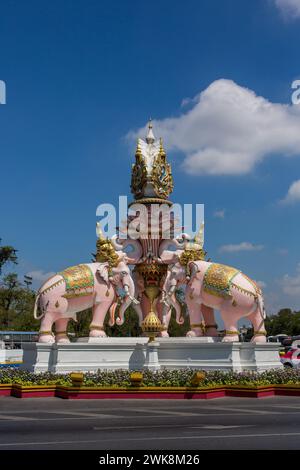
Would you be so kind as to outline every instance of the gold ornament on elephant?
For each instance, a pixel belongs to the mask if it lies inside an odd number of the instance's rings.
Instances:
[[[110,268],[115,267],[118,265],[119,261],[120,261],[110,240],[100,237],[102,238],[98,238],[96,245],[97,249],[96,257],[96,261],[101,263],[108,262]]]

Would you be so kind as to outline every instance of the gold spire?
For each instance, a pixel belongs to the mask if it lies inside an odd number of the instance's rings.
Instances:
[[[161,156],[166,156],[166,153],[163,146],[163,140],[164,139],[160,138],[160,148],[159,152]]]
[[[152,120],[150,117],[148,124],[148,132],[146,138],[146,142],[149,144],[153,144],[155,141],[155,137],[153,133],[153,129]]]

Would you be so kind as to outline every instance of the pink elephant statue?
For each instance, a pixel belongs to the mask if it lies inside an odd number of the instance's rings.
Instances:
[[[115,322],[115,315],[116,307],[121,303],[116,323],[120,325],[124,322],[124,312],[131,303],[136,301],[134,297],[135,290],[130,269],[127,264],[127,257],[119,253],[119,262],[115,267],[111,267],[108,262],[98,262],[78,265],[67,269],[53,276],[42,285],[37,294],[34,310],[34,317],[41,320],[39,335],[39,342],[48,343],[68,343],[67,328],[68,323],[71,318],[76,319],[76,313],[92,307],[93,311],[92,322],[90,326],[90,337],[106,337],[103,325],[107,310],[111,311],[109,324],[112,326]],[[118,294],[118,289],[122,289],[124,295],[122,299]],[[55,341],[52,331],[53,324],[55,324]],[[42,313],[37,317],[38,307]]]
[[[164,286],[165,295],[164,302],[169,305],[174,305],[174,292],[178,285],[186,284],[185,299],[189,312],[191,329],[186,336],[200,336],[204,334],[201,325],[202,318],[216,333],[213,309],[219,309],[225,326],[225,335],[222,341],[227,342],[239,341],[237,326],[237,320],[247,316],[253,325],[254,329],[254,335],[251,341],[257,343],[266,343],[266,333],[264,324],[265,314],[264,303],[261,290],[255,282],[235,268],[202,260],[189,262],[186,267],[174,258],[175,263],[169,267]],[[211,335],[209,329],[206,334]],[[175,308],[177,302],[175,298]]]

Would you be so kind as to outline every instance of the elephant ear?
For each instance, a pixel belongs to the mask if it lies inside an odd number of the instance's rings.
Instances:
[[[108,268],[107,264],[100,264],[100,265],[96,272],[99,278],[102,279],[103,279],[106,284],[109,284],[108,269]]]

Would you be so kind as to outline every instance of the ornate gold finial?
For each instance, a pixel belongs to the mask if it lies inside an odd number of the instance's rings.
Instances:
[[[155,336],[157,336],[159,332],[163,331],[163,326],[161,323],[154,310],[153,305],[155,299],[159,294],[159,290],[158,286],[150,285],[145,287],[145,292],[150,301],[150,310],[142,323],[142,328],[143,332],[147,334],[149,338],[149,342],[155,341]]]
[[[149,342],[153,342],[154,341],[156,336],[161,332],[163,328],[161,323],[159,319],[153,311],[150,311],[147,315],[142,323],[142,330],[147,334],[149,338]]]
[[[151,117],[148,123],[148,132],[146,138],[146,142],[149,144],[153,144],[155,141],[155,137],[153,133],[153,127]]]
[[[136,199],[141,199],[158,198],[162,200],[166,200],[173,189],[173,179],[170,165],[166,160],[166,153],[163,147],[162,138],[160,141],[156,140],[152,129],[153,127],[151,117],[148,123],[148,132],[145,140],[141,139],[138,139],[136,151],[135,155],[136,161],[132,168],[131,187],[131,191],[134,195]]]

